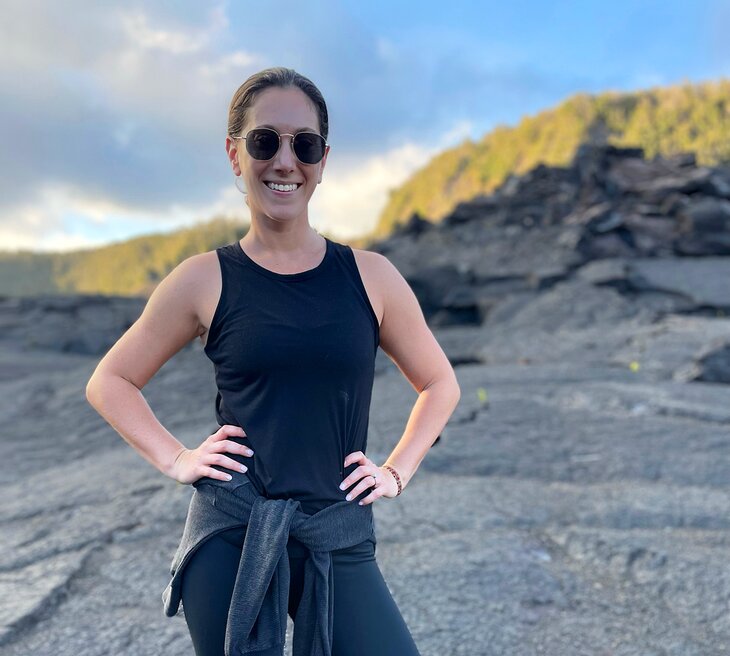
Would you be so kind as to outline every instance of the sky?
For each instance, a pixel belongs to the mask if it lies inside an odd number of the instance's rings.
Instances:
[[[468,138],[476,140],[499,124],[513,125],[580,92],[633,91],[654,86],[730,78],[730,0],[573,2],[550,1],[408,2],[372,0],[247,2],[164,1],[0,0],[0,250],[67,251],[183,227],[223,214],[248,219],[248,208],[237,189],[225,148],[228,106],[235,90],[253,73],[270,66],[289,66],[312,80],[324,95],[329,111],[331,148],[323,177],[309,203],[310,225],[343,241],[372,231],[392,189],[397,187],[438,153]]]

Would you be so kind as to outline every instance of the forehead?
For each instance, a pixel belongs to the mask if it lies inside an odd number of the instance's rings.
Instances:
[[[303,130],[309,130],[318,131],[318,117],[315,107],[306,94],[297,88],[283,88],[273,87],[260,92],[249,111],[249,118],[248,122],[250,127],[272,127],[280,131],[293,133]]]

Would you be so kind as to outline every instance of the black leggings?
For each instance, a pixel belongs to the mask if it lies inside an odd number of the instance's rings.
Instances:
[[[375,543],[370,539],[346,549],[332,551],[334,582],[334,615],[333,656],[421,656],[403,618],[384,580],[375,558]],[[245,526],[215,535],[200,546],[188,562],[183,573],[181,593],[184,616],[190,632],[196,656],[224,656],[224,644],[226,621],[245,533]],[[288,612],[293,621],[302,593],[304,570],[304,552],[302,544],[290,537],[288,548],[291,576]]]

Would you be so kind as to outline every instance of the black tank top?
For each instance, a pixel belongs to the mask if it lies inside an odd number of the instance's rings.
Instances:
[[[294,274],[278,274],[263,267],[247,256],[237,241],[216,249],[222,273],[222,292],[210,326],[204,352],[213,363],[217,388],[215,411],[218,425],[231,424],[243,427],[248,436],[228,439],[253,448],[254,457],[224,454],[248,466],[247,474],[259,493],[271,498],[292,498],[300,501],[303,512],[312,514],[346,497],[338,485],[358,464],[343,467],[344,456],[358,450],[366,452],[369,415],[376,352],[379,345],[379,324],[365,290],[351,247],[326,239],[326,253],[319,266]],[[360,494],[354,504],[368,493]]]

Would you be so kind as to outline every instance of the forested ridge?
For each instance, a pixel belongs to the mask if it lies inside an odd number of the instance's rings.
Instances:
[[[16,253],[0,252],[0,295],[20,296],[46,294],[94,293],[125,296],[148,296],[154,288],[179,262],[192,255],[210,250],[220,245],[240,239],[247,230],[247,224],[233,219],[218,217],[209,221],[169,232],[150,234],[103,246],[66,252],[52,253],[20,252]]]
[[[374,237],[382,238],[390,234],[395,224],[404,223],[415,213],[428,220],[439,221],[447,215],[461,202],[482,194],[489,194],[511,174],[522,174],[541,163],[552,166],[565,166],[571,161],[578,145],[585,142],[642,147],[647,158],[684,152],[695,152],[698,165],[730,164],[730,80],[721,80],[694,84],[686,82],[682,84],[626,93],[609,91],[594,95],[583,93],[573,95],[556,107],[522,119],[516,126],[498,126],[477,142],[468,140],[439,154],[415,173],[401,186],[393,190],[377,224]]]

